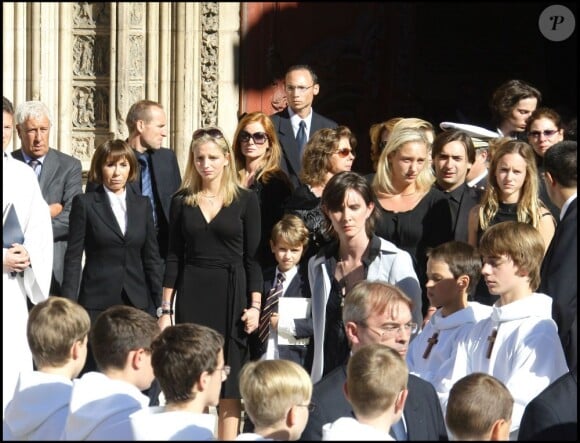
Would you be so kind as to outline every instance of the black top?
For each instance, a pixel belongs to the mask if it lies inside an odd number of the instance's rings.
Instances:
[[[415,270],[423,291],[423,307],[424,315],[429,305],[425,292],[427,249],[438,245],[453,239],[451,215],[447,197],[443,192],[433,187],[428,192],[413,209],[403,212],[396,212],[383,208],[377,200],[376,204],[380,217],[375,228],[375,234],[393,243],[398,247],[408,252],[411,256]]]
[[[268,182],[264,184],[263,180],[257,180],[249,187],[257,194],[260,205],[261,213],[261,235],[260,244],[256,256],[257,260],[263,269],[277,265],[269,243],[273,226],[281,219],[284,213],[284,205],[286,201],[290,196],[292,192],[292,185],[286,174],[281,169],[270,176]]]
[[[250,292],[262,292],[263,281],[260,267],[254,257],[260,240],[260,210],[256,193],[241,188],[239,197],[228,206],[222,208],[210,222],[206,220],[199,206],[186,206],[180,193],[173,198],[171,208],[169,246],[163,287],[177,288],[175,316],[176,323],[198,323],[212,328],[223,334],[225,339],[224,348],[225,363],[231,366],[231,373],[222,389],[222,398],[240,398],[238,383],[238,373],[245,362],[250,360],[244,324],[241,320],[244,308],[250,306]]]

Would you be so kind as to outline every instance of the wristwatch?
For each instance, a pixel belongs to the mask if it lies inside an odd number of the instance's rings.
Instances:
[[[161,307],[158,307],[156,313],[157,317],[159,318],[163,315],[173,315],[174,313],[175,312],[171,309],[165,309]]]

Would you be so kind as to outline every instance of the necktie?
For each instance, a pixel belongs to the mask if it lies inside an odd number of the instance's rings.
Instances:
[[[155,203],[152,189],[151,176],[147,159],[145,155],[139,155],[138,160],[141,166],[141,185],[142,195],[146,196],[150,199],[153,210],[153,217],[155,224],[157,224],[155,208]]]
[[[301,159],[304,149],[305,145],[307,141],[306,130],[306,124],[304,120],[301,120],[299,124],[299,129],[297,133],[296,139],[299,147],[299,151],[300,157]]]
[[[37,179],[40,179],[41,165],[40,161],[35,159],[31,159],[28,164],[32,168],[35,173],[37,177]]]
[[[284,275],[278,272],[275,286],[270,291],[266,299],[265,305],[261,313],[259,322],[258,335],[261,341],[262,342],[266,342],[269,335],[270,318],[274,312],[278,312],[278,300],[283,291],[283,283],[285,279]]]

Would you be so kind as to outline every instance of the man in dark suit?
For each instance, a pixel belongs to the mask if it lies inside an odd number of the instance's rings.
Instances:
[[[300,140],[305,144],[313,133],[322,128],[329,128],[333,129],[337,127],[337,123],[313,111],[312,104],[315,96],[318,95],[320,86],[318,82],[318,77],[309,65],[294,65],[289,68],[285,75],[285,89],[288,100],[287,108],[271,116],[272,121],[276,129],[277,135],[283,150],[283,155],[281,166],[290,178],[295,188],[300,184],[299,176],[301,169],[301,157],[304,147]],[[304,138],[301,137],[301,125],[304,126]]]
[[[552,316],[558,326],[558,330],[569,368],[576,366],[577,360],[577,334],[571,329],[577,316],[577,231],[578,227],[577,216],[577,141],[566,140],[555,144],[544,155],[544,178],[547,192],[551,200],[560,210],[560,219],[549,247],[542,263],[541,272],[541,283],[538,291],[546,294],[552,297]]]
[[[577,370],[576,365],[572,370],[556,380],[530,402],[525,408],[520,425],[518,436],[518,441],[577,441],[578,434],[577,395],[578,390],[577,381]]]
[[[351,352],[355,353],[366,344],[381,343],[396,350],[404,359],[410,338],[411,300],[400,290],[394,286],[383,282],[366,280],[357,284],[344,298],[343,321],[346,334],[351,346]],[[398,440],[420,441],[431,440],[448,440],[442,411],[436,391],[430,383],[410,374],[408,384],[408,395],[401,420],[391,427],[391,434]],[[322,440],[322,426],[339,418],[353,416],[353,412],[343,392],[343,386],[346,379],[346,363],[337,367],[314,385],[311,403],[315,405],[314,411],[310,413],[307,425],[300,439],[307,441]]]
[[[467,242],[467,226],[470,209],[479,202],[482,192],[475,188],[469,187],[466,183],[466,176],[475,159],[475,149],[471,137],[464,131],[451,129],[451,130],[442,132],[436,136],[432,146],[432,156],[436,179],[435,187],[444,192],[448,199],[451,212],[452,229],[455,240]]]
[[[167,135],[166,114],[161,104],[148,100],[142,100],[133,104],[129,110],[126,119],[129,132],[128,143],[134,150],[140,165],[140,170],[136,181],[128,183],[128,189],[136,194],[148,196],[152,203],[160,254],[162,258],[166,258],[168,242],[169,214],[172,195],[176,192],[181,184],[181,175],[175,154],[172,150],[161,147],[163,140]],[[88,182],[86,188],[86,192],[95,190],[98,185]],[[149,183],[151,192],[147,192],[147,183]]]
[[[30,165],[37,175],[43,197],[49,206],[51,216],[54,242],[53,257],[53,269],[50,292],[51,295],[61,295],[61,288],[63,276],[64,261],[69,233],[69,219],[73,198],[78,194],[82,193],[82,166],[79,160],[69,155],[49,147],[50,130],[52,124],[49,110],[41,101],[28,101],[20,104],[15,111],[16,125],[22,148],[12,152],[13,157]]]

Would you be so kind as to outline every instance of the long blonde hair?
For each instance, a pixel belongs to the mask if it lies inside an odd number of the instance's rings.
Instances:
[[[205,129],[195,131],[190,145],[188,159],[182,183],[177,193],[183,196],[185,204],[191,206],[196,206],[199,204],[198,195],[202,188],[202,179],[195,166],[195,149],[204,144],[210,142],[215,144],[229,161],[223,170],[220,187],[222,194],[224,206],[228,206],[236,199],[240,192],[241,188],[238,181],[232,149],[219,128],[203,128]]]
[[[419,129],[399,125],[405,121],[405,118],[395,125],[389,137],[388,143],[380,155],[375,176],[372,185],[374,191],[391,194],[397,193],[392,181],[392,171],[389,159],[404,145],[411,142],[417,142],[425,144],[427,153],[430,148],[430,143],[424,131]],[[424,193],[428,192],[435,180],[432,170],[426,157],[424,167],[418,175],[416,179],[416,187],[419,192]]]
[[[501,198],[501,191],[497,182],[496,173],[499,161],[507,154],[518,154],[526,161],[526,176],[520,192],[517,204],[517,221],[531,224],[535,228],[539,227],[542,214],[541,209],[545,209],[538,197],[538,176],[535,158],[533,149],[528,143],[517,140],[510,140],[500,144],[494,152],[490,163],[488,184],[479,211],[479,220],[481,228],[484,232],[489,227],[491,222],[499,210],[499,205]]]

